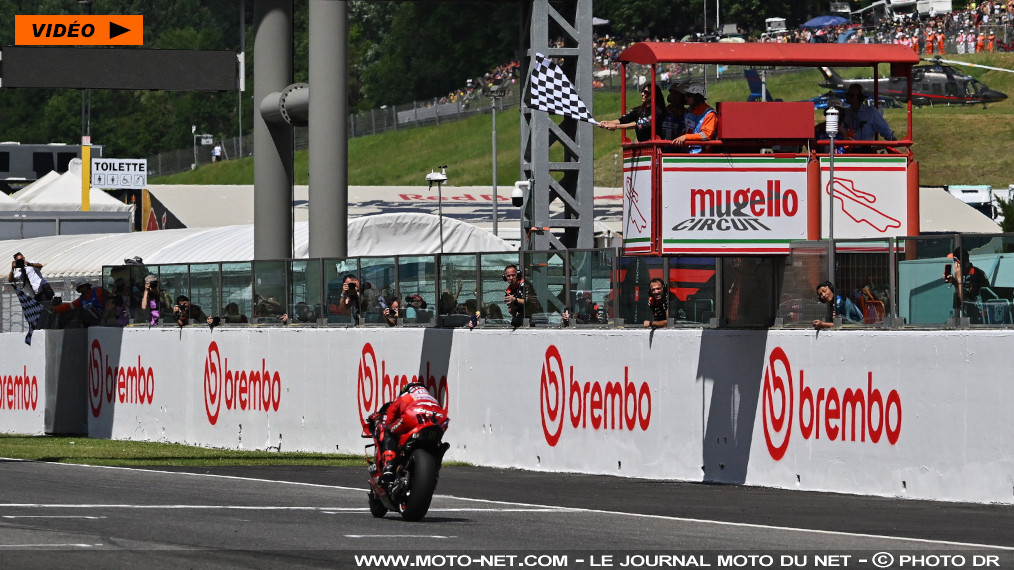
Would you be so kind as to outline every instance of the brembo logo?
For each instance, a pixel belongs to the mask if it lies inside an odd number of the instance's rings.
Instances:
[[[431,371],[431,364],[428,360],[425,365],[425,372],[410,376],[406,374],[389,375],[386,361],[379,360],[371,342],[363,345],[358,371],[357,396],[360,418],[363,422],[384,403],[391,401],[397,397],[402,387],[412,382],[421,382],[440,403],[446,411],[449,403],[449,393],[446,374],[436,379]]]
[[[772,230],[761,220],[767,218],[793,217],[797,214],[799,207],[799,197],[796,191],[790,188],[782,189],[780,180],[767,180],[766,191],[758,188],[728,189],[714,189],[692,188],[690,192],[690,217],[678,223],[673,227],[673,231],[721,231]]]
[[[771,457],[778,461],[786,454],[793,428],[793,419],[797,417],[800,436],[806,440],[826,438],[831,441],[866,442],[868,437],[873,444],[879,443],[884,436],[891,445],[896,444],[900,435],[902,416],[902,405],[899,392],[893,389],[885,395],[873,385],[873,371],[868,372],[866,386],[850,387],[840,393],[836,387],[814,389],[806,385],[803,370],[798,370],[798,408],[795,403],[793,372],[789,359],[781,347],[776,347],[770,353],[762,387],[762,412],[764,436]]]
[[[90,407],[93,417],[99,417],[104,404],[111,404],[115,400],[122,404],[152,405],[155,387],[154,370],[150,367],[145,368],[142,364],[140,355],[138,355],[136,365],[122,366],[117,363],[111,364],[109,356],[104,354],[99,339],[94,339],[90,346],[88,360],[88,394]]]
[[[223,360],[217,343],[213,340],[209,345],[204,368],[204,398],[207,417],[211,425],[215,425],[219,418],[223,402],[227,410],[279,411],[282,392],[280,372],[268,370],[265,359],[261,359],[260,368],[255,368],[250,370],[231,368],[227,357]]]
[[[38,380],[36,376],[28,376],[27,366],[23,366],[21,374],[6,375],[0,374],[0,410],[36,410],[38,402]]]
[[[582,383],[574,379],[574,366],[565,367],[559,349],[551,344],[546,350],[540,383],[540,410],[545,439],[550,446],[557,446],[565,423],[569,423],[575,429],[586,429],[590,426],[594,430],[623,430],[634,431],[638,426],[642,432],[647,430],[651,420],[652,404],[650,387],[644,381],[638,385],[629,380],[629,368],[624,366],[624,380],[612,382],[587,381]]]

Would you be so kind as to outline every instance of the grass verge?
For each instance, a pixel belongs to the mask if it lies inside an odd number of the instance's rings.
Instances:
[[[364,466],[363,456],[358,455],[264,451],[245,451],[205,448],[178,444],[94,439],[80,437],[0,435],[0,457],[36,461],[111,466],[268,466],[276,465],[323,466]]]

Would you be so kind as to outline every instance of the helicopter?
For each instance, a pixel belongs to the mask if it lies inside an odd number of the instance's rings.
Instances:
[[[930,64],[915,66],[912,70],[912,104],[917,105],[952,104],[983,104],[999,102],[1009,98],[1006,94],[990,88],[981,82],[945,63],[983,68],[997,71],[1014,72],[1010,70],[958,61],[946,60],[937,57],[931,59],[923,58]],[[846,80],[829,67],[819,67],[826,80],[820,86],[843,92],[852,83],[860,84],[866,93],[873,93],[874,78],[867,78]],[[879,80],[879,94],[888,96],[901,101],[907,101],[906,79],[902,76]]]

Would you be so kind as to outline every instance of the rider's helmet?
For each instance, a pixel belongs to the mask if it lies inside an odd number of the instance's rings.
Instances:
[[[399,395],[403,395],[409,392],[412,388],[416,387],[420,387],[425,388],[424,384],[420,382],[412,382],[405,385],[401,390]]]

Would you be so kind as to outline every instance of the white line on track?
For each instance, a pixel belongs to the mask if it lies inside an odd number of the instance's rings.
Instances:
[[[439,535],[346,535],[345,538],[350,539],[455,539],[458,537],[442,537]]]
[[[1,518],[8,519],[39,518],[54,519],[105,519],[105,516],[74,515],[5,515]]]
[[[59,548],[76,547],[83,548],[100,547],[104,545],[100,544],[91,544],[69,543],[53,543],[51,544],[0,544],[0,549],[12,549],[35,548]]]
[[[926,539],[908,537],[836,531],[725,521],[617,511],[610,511],[598,509],[578,508],[470,498],[447,495],[436,495],[442,498],[471,502],[550,510],[550,512],[580,512],[653,519],[732,527],[783,531],[787,532],[810,533],[821,535],[847,537],[869,538],[882,540],[915,542],[934,545],[992,549],[1008,551],[1014,551],[1014,547],[988,544]],[[74,467],[89,469],[107,469],[159,474],[227,479],[353,491],[365,492],[365,488],[356,488],[300,482],[294,482],[226,475],[140,469],[128,467],[98,466],[58,463],[44,463],[49,466]],[[157,506],[123,506],[127,508],[152,508]],[[23,461],[19,459],[0,458],[0,460]],[[317,507],[302,507],[323,510]],[[268,507],[282,509],[288,507]],[[257,507],[240,507],[253,509]],[[43,507],[47,505],[37,505]]]

